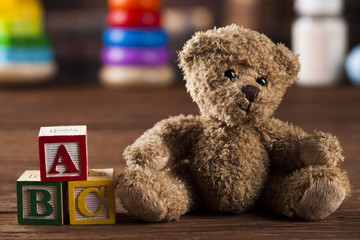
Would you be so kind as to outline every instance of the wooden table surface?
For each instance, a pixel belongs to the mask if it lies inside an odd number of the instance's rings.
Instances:
[[[149,128],[156,122],[171,115],[183,114],[198,114],[198,109],[186,92],[185,88],[180,85],[166,89],[107,89],[97,86],[46,86],[30,88],[0,88],[0,174],[1,178],[0,191],[0,239],[110,239],[131,239],[158,238],[171,239],[177,238],[192,239],[360,239],[360,90],[349,86],[326,89],[307,89],[294,87],[290,89],[276,114],[280,119],[290,121],[309,131],[316,129],[333,133],[341,140],[346,160],[341,166],[348,171],[353,188],[352,197],[345,201],[336,212],[323,221],[312,222],[292,220],[259,210],[239,215],[220,215],[208,213],[190,213],[176,222],[151,224],[144,223],[126,215],[122,209],[118,208],[117,223],[113,225],[72,226],[68,225],[60,226],[18,225],[16,211],[16,180],[27,169],[39,169],[37,143],[40,126],[75,125],[85,123],[88,127],[89,168],[114,168],[120,171],[125,166],[121,156],[125,147],[130,144],[145,130]]]

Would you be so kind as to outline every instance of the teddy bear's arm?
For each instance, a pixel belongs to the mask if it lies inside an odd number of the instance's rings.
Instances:
[[[342,149],[337,138],[328,133],[317,131],[311,134],[307,133],[300,128],[290,123],[282,121],[273,117],[272,119],[262,126],[260,130],[263,134],[263,140],[268,150],[272,162],[272,166],[286,170],[292,171],[292,170],[311,165],[319,165],[336,166],[338,162],[345,160],[342,154]]]
[[[184,158],[189,151],[190,148],[194,143],[202,130],[202,123],[200,117],[189,115],[190,116],[178,115],[180,116],[171,117],[163,120],[155,124],[153,128],[149,129],[132,144],[125,149],[123,156],[126,162],[127,166],[131,166],[138,165],[143,166],[145,165],[153,169],[159,170],[165,167],[168,162],[171,161]]]

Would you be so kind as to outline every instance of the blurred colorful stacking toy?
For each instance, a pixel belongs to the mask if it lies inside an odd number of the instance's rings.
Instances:
[[[53,61],[53,52],[49,44],[49,39],[43,30],[43,10],[39,0],[7,0],[0,2],[0,84],[21,83],[30,83],[44,81],[48,79],[55,73],[56,67]]]
[[[109,27],[104,31],[103,38],[105,47],[102,52],[102,60],[104,64],[100,72],[100,76],[102,83],[108,86],[132,86],[136,85],[159,86],[168,85],[172,83],[174,74],[173,69],[170,63],[170,52],[168,48],[168,35],[160,26],[160,12],[161,0],[108,0],[108,4],[110,9],[107,15],[107,22]]]

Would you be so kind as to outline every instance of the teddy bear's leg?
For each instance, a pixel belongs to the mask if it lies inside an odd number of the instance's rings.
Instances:
[[[348,178],[345,171],[335,167],[321,166],[310,166],[303,168],[285,176],[273,176],[267,184],[264,190],[260,201],[262,206],[275,212],[281,214],[291,217],[308,220],[319,220],[325,218],[337,209],[342,202],[350,193],[350,186]]]
[[[169,170],[164,170],[160,171],[144,167],[135,166],[137,167],[128,168],[118,176],[117,181],[116,191],[124,207],[130,214],[148,222],[169,221],[176,220],[192,208],[194,203],[193,198],[193,192],[187,181],[178,178]]]

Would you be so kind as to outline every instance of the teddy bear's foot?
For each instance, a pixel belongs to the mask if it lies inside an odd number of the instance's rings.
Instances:
[[[158,171],[143,167],[128,168],[118,176],[117,181],[116,191],[125,209],[132,215],[137,217],[142,220],[150,222],[168,221],[177,220],[182,215],[189,211],[192,203],[191,199],[185,184],[180,180],[174,177],[167,171]]]
[[[337,183],[332,182],[326,179],[321,179],[317,181],[306,190],[297,206],[295,207],[294,212],[295,217],[308,220],[318,220],[323,219],[335,211],[340,205],[346,196],[346,191],[344,187]]]
[[[261,202],[263,206],[278,213],[290,217],[308,220],[320,220],[325,218],[336,210],[342,202],[350,193],[350,185],[346,173],[338,168],[334,167],[320,166],[313,167],[309,166],[286,176],[277,176],[270,180],[265,189],[262,196]]]

